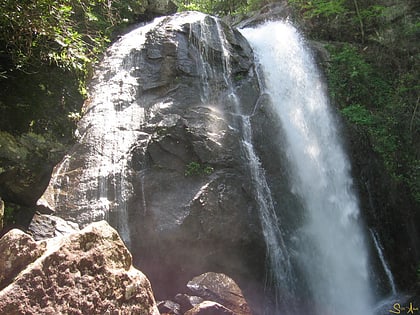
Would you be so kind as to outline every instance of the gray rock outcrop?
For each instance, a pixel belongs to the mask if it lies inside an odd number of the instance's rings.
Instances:
[[[20,314],[127,314],[159,315],[149,281],[141,272],[133,267],[131,256],[114,229],[109,226],[104,220],[90,225],[80,232],[37,242],[28,235],[16,229],[9,231],[0,241],[0,313],[5,315]]]
[[[62,218],[50,215],[36,213],[32,219],[30,224],[27,230],[36,241],[47,239],[72,233],[80,231],[78,224],[68,221],[62,219]]]
[[[195,275],[211,270],[233,275],[240,285],[263,281],[265,250],[247,158],[244,153],[240,115],[251,115],[259,95],[259,87],[253,67],[253,57],[251,49],[240,33],[213,17],[194,12],[189,12],[159,19],[124,36],[108,50],[107,56],[99,66],[91,86],[90,97],[84,107],[85,114],[78,126],[79,141],[55,169],[52,179],[39,204],[54,211],[56,216],[79,223],[82,227],[93,221],[105,219],[116,228],[132,253],[136,264],[146,273],[153,284],[158,298],[164,300],[174,295]]]

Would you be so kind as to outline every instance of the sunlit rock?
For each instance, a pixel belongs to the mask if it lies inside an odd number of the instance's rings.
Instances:
[[[104,220],[90,225],[80,232],[50,239],[46,241],[35,242],[30,236],[17,230],[12,230],[0,240],[1,255],[0,260],[0,275],[3,285],[0,292],[0,313],[5,315],[18,314],[110,314],[116,313],[123,314],[159,315],[149,281],[141,272],[133,267],[131,256],[116,232]]]
[[[28,235],[17,229],[13,229],[3,236],[0,240],[0,290],[1,290],[11,283],[18,274],[30,264],[40,257],[44,253],[46,248],[45,243],[37,243]]]

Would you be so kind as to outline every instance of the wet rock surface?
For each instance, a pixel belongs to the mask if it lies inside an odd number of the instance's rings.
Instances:
[[[212,269],[234,276],[249,286],[263,278],[265,248],[246,158],[241,147],[242,128],[238,115],[252,113],[259,94],[257,78],[254,72],[252,51],[240,33],[212,17],[196,13],[184,13],[160,19],[151,30],[137,31],[139,39],[129,43],[128,55],[118,56],[117,50],[110,50],[92,82],[91,97],[85,105],[85,115],[78,127],[79,141],[56,168],[48,188],[39,202],[43,206],[55,211],[54,215],[79,223],[82,227],[95,220],[106,219],[116,228],[132,252],[136,264],[149,276],[160,299],[172,296],[193,276]],[[224,59],[229,55],[228,65]]]

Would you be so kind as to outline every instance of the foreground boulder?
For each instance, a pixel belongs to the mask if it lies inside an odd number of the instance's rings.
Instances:
[[[132,257],[114,229],[109,226],[104,220],[88,226],[80,232],[54,238],[44,241],[35,242],[30,236],[18,230],[12,230],[0,240],[0,278],[1,282],[0,301],[0,314],[134,314],[155,315],[159,314],[148,279],[138,270],[132,266]]]

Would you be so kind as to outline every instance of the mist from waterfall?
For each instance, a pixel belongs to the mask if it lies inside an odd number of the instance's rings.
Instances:
[[[286,22],[269,22],[254,29],[249,28],[241,31],[253,47],[257,63],[263,78],[264,92],[270,96],[274,112],[279,120],[284,131],[279,137],[285,137],[287,145],[286,154],[288,160],[291,191],[302,203],[304,210],[304,218],[301,225],[290,238],[289,243],[308,290],[307,299],[312,301],[311,314],[323,315],[330,314],[348,315],[353,314],[373,314],[373,295],[368,266],[368,253],[363,229],[360,220],[358,200],[352,189],[352,180],[350,176],[350,165],[341,144],[334,115],[330,112],[328,99],[322,79],[311,54],[297,30]]]

